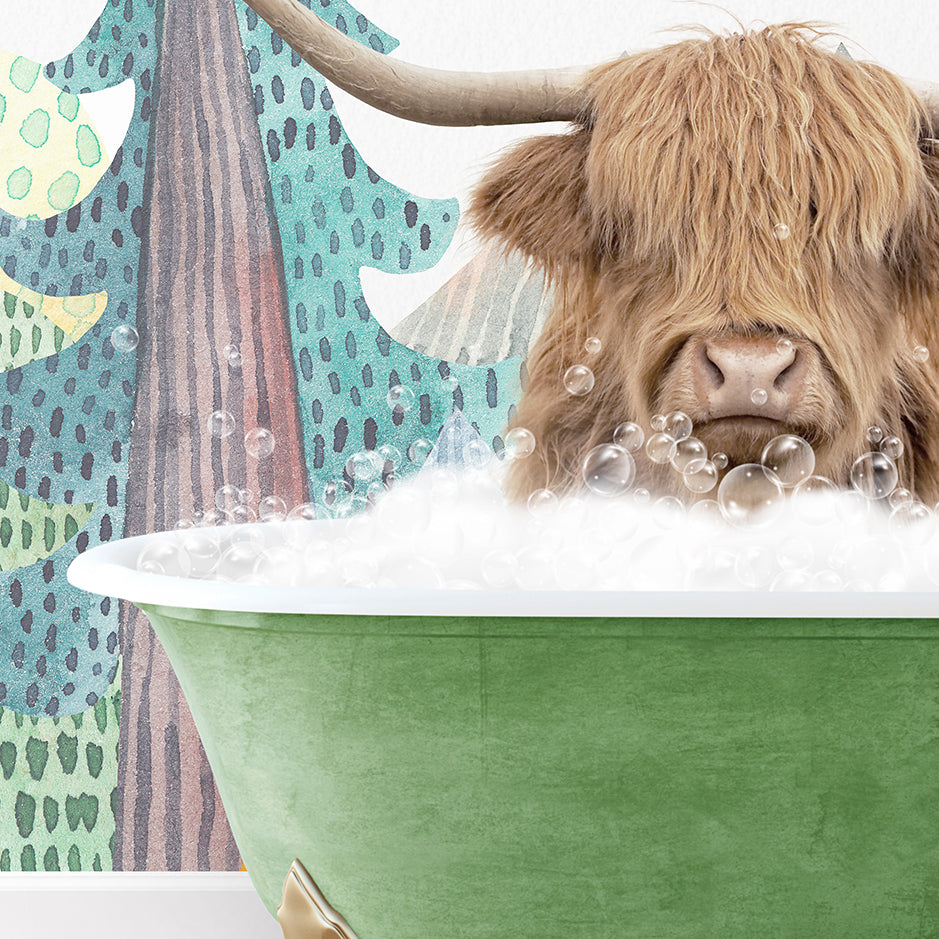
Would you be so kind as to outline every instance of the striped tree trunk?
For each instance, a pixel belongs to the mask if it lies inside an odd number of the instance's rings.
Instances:
[[[225,483],[262,495],[275,494],[292,504],[304,501],[306,477],[294,380],[279,236],[270,206],[271,195],[238,28],[231,1],[166,0],[148,181],[150,214],[141,254],[137,401],[130,457],[126,535],[172,528],[177,520],[213,506],[214,492]],[[145,617],[126,603],[122,611],[123,674],[119,777],[114,867],[123,870],[237,869],[240,860],[188,707],[164,652]],[[277,442],[273,457],[257,460],[245,453],[244,433],[256,427],[270,428]],[[230,412],[238,422],[234,434],[222,440],[207,433],[207,419],[216,409]],[[242,368],[231,368],[222,351],[231,342],[241,348]]]

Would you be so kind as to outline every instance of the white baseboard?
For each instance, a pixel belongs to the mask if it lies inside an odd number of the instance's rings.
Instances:
[[[78,939],[200,939],[206,936],[219,936],[228,939],[283,939],[279,925],[262,905],[245,872],[85,872],[75,873],[41,872],[32,873],[4,872],[0,874],[0,931],[4,939],[43,939],[56,936]]]

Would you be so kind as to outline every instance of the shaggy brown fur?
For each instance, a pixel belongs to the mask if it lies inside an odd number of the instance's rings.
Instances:
[[[865,428],[876,423],[901,437],[907,448],[900,464],[901,482],[930,504],[939,499],[939,325],[939,162],[924,106],[902,80],[877,65],[849,60],[823,48],[815,25],[791,23],[728,36],[710,35],[610,62],[590,74],[590,110],[568,134],[526,140],[498,160],[476,191],[470,212],[478,229],[539,262],[555,286],[555,306],[528,362],[529,379],[514,424],[531,429],[540,443],[535,455],[515,465],[509,483],[517,498],[543,486],[561,490],[579,485],[579,464],[589,448],[609,440],[617,423],[632,418],[648,429],[652,414],[684,410],[711,451],[727,450],[735,463],[758,459],[762,446],[777,433],[792,431],[809,438],[817,452],[817,472],[845,484],[852,461],[865,449]],[[692,387],[689,362],[697,345],[713,336],[789,336],[808,368],[807,389],[784,423],[759,419],[709,422]],[[598,380],[591,394],[573,398],[562,386],[565,369],[585,361]],[[582,346],[588,335],[602,339],[602,352],[588,361]],[[910,354],[918,343],[933,349],[932,359],[920,364]],[[772,233],[777,222],[787,224],[792,235],[782,241]],[[672,471],[653,481],[666,488]]]

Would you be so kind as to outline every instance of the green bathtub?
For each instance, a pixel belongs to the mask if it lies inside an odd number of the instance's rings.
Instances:
[[[364,939],[568,939],[690,939],[740,937],[915,939],[939,934],[939,598],[926,594],[541,593],[274,589],[159,578],[132,570],[140,538],[89,551],[74,563],[69,576],[80,587],[132,599],[148,614],[178,673],[205,746],[247,869],[266,907],[275,914],[290,865],[298,858],[349,931],[303,933]]]

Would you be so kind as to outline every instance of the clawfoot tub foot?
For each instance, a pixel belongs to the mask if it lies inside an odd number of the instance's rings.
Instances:
[[[342,916],[332,908],[299,860],[295,859],[285,881],[282,902],[278,909],[277,916],[285,939],[358,939]]]

